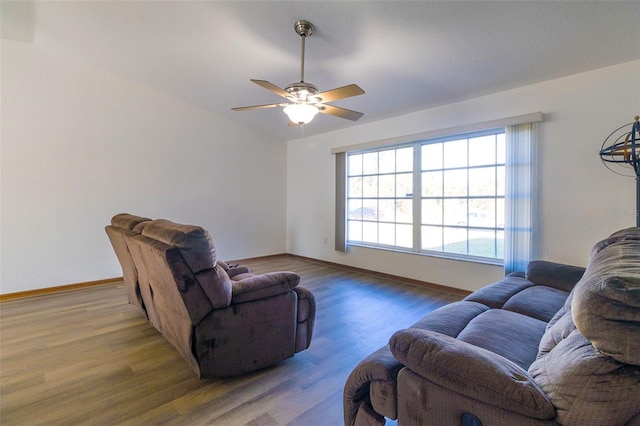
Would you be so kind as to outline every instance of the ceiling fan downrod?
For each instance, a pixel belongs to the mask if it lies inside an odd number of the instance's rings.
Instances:
[[[304,82],[304,71],[305,49],[305,43],[306,37],[312,35],[314,28],[312,24],[308,21],[304,20],[300,20],[294,23],[294,28],[296,33],[300,35],[302,39],[301,42],[301,73],[300,82]]]

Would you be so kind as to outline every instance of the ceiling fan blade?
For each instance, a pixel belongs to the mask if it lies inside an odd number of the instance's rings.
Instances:
[[[363,94],[366,92],[355,84],[350,84],[342,87],[322,92],[315,96],[322,99],[321,103],[322,102],[329,102]]]
[[[356,121],[361,118],[364,114],[360,112],[350,110],[343,108],[330,105],[322,105],[318,112],[334,116],[351,120]]]
[[[237,111],[241,111],[259,109],[271,108],[286,105],[288,104],[265,104],[263,105],[248,106],[242,107],[238,107],[232,108],[232,110]]]
[[[289,93],[288,93],[282,89],[275,85],[267,81],[263,80],[261,80],[251,79],[251,81],[272,92],[278,95],[286,98],[290,97]]]

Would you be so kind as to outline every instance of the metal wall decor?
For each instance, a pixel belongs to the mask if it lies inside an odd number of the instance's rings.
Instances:
[[[635,116],[634,122],[626,124],[616,129],[604,140],[599,154],[605,166],[615,173],[625,176],[635,177],[636,181],[636,226],[640,227],[640,116]],[[632,170],[631,174],[628,169]]]

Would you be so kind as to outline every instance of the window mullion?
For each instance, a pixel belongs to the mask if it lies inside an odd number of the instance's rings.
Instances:
[[[466,254],[470,253],[470,243],[469,239],[470,234],[469,230],[470,204],[470,170],[470,159],[469,155],[470,149],[470,141],[468,137],[466,140],[467,149],[466,150],[466,211],[466,230],[465,228],[466,236]]]
[[[413,195],[412,199],[413,205],[413,251],[417,252],[420,251],[421,245],[421,227],[422,207],[421,196],[422,192],[421,183],[421,154],[420,150],[421,144],[417,141],[413,146],[414,159],[413,166]]]

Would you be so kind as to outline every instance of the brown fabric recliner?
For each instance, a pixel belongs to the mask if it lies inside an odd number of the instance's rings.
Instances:
[[[111,220],[111,224],[105,227],[105,229],[121,267],[123,274],[123,279],[127,293],[129,303],[137,307],[147,316],[147,314],[138,277],[138,271],[125,240],[125,235],[133,235],[140,234],[144,226],[153,219],[125,213],[121,213],[114,216]],[[239,280],[248,277],[250,272],[248,267],[236,264],[232,265],[224,261],[218,260],[217,262],[233,280]]]
[[[151,220],[140,227],[140,233],[125,233],[124,238],[137,272],[141,297],[150,322],[179,352],[198,376],[204,378],[231,376],[256,370],[279,362],[309,347],[315,318],[315,299],[307,289],[297,287],[300,277],[292,272],[276,272],[259,275],[243,272],[235,275],[236,281],[230,278],[226,270],[238,269],[217,261],[215,245],[207,231],[198,226],[176,224],[166,220]]]
[[[126,213],[122,213],[114,216],[111,220],[111,224],[105,227],[106,232],[122,269],[123,275],[123,279],[127,293],[129,303],[137,307],[147,316],[144,304],[138,279],[138,272],[130,253],[124,236],[139,234],[144,224],[148,223],[151,219]]]

